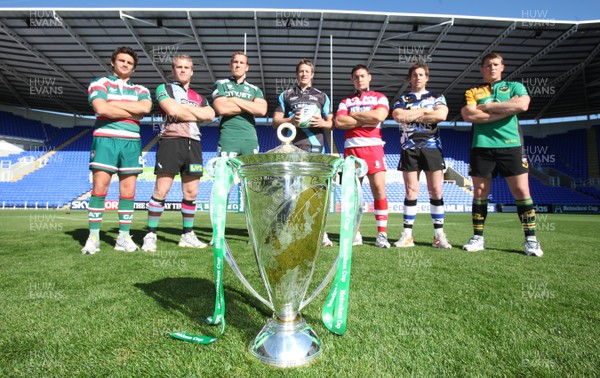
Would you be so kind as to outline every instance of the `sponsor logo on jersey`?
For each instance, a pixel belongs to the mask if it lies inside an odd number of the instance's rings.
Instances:
[[[190,164],[189,167],[189,172],[191,173],[202,172],[202,168],[203,168],[201,164]]]
[[[199,107],[199,103],[192,100],[186,99],[181,99],[180,103],[183,104],[191,105],[195,107]]]

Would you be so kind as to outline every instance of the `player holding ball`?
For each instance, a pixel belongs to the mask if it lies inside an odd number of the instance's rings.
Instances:
[[[297,134],[293,142],[295,146],[308,152],[325,153],[325,129],[331,129],[333,124],[332,120],[333,116],[330,112],[330,101],[327,94],[311,86],[314,76],[314,64],[309,60],[303,59],[296,65],[296,76],[298,85],[284,91],[279,95],[278,104],[273,116],[273,125],[276,129],[281,123],[291,123],[298,127]]]

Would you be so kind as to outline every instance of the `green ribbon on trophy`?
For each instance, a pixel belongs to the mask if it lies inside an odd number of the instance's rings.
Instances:
[[[214,182],[212,190],[213,202],[210,211],[213,229],[214,273],[215,287],[215,308],[212,316],[208,317],[205,321],[211,325],[216,325],[221,324],[221,329],[219,335],[215,337],[189,334],[184,332],[171,333],[170,336],[180,340],[202,344],[210,344],[217,340],[225,331],[225,305],[223,283],[223,272],[224,260],[225,240],[224,235],[225,231],[227,198],[233,179],[233,170],[228,166],[228,157],[219,157],[216,162]]]
[[[357,207],[363,205],[358,203],[360,198],[357,186],[356,167],[356,161],[354,156],[348,156],[344,162],[342,176],[342,188],[341,201],[342,205],[340,231],[340,241],[338,265],[335,278],[331,289],[322,312],[322,319],[324,324],[328,330],[340,336],[344,334],[346,330],[346,325],[348,305],[348,300],[350,292],[350,278],[353,238],[354,238],[355,220],[357,212]]]

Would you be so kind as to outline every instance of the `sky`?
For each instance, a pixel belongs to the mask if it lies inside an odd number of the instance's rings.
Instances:
[[[564,1],[534,0],[513,0],[493,1],[471,0],[437,0],[421,1],[393,0],[381,1],[337,0],[333,1],[313,0],[298,0],[294,2],[277,0],[230,0],[223,3],[215,2],[188,2],[183,5],[174,7],[172,2],[161,0],[93,0],[0,0],[0,8],[135,8],[229,8],[276,9],[302,9],[335,10],[434,14],[512,18],[517,18],[576,21],[600,20],[600,0],[576,0]]]

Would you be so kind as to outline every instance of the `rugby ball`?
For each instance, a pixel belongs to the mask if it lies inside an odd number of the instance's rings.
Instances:
[[[306,128],[308,127],[312,117],[319,114],[320,110],[316,104],[305,104],[300,110],[300,119],[298,123],[298,127],[301,128]]]

